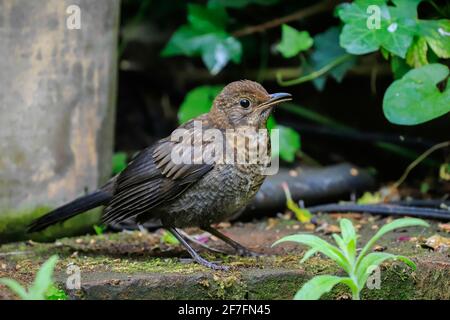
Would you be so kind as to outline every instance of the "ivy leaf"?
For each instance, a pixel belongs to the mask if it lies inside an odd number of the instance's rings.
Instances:
[[[299,52],[304,51],[310,48],[313,44],[313,40],[307,31],[300,31],[285,24],[282,27],[282,41],[278,44],[277,49],[285,58],[290,58],[296,56]]]
[[[239,9],[246,7],[247,5],[256,4],[266,6],[272,5],[278,2],[278,0],[209,0],[208,5],[220,5],[224,7],[228,7],[232,8]]]
[[[406,60],[407,64],[413,67],[417,68],[422,66],[428,64],[427,57],[427,49],[428,49],[426,40],[422,37],[421,37],[417,39],[416,39],[408,50],[406,56]]]
[[[416,8],[420,0],[397,0],[393,2],[397,7],[388,6],[384,0],[357,0],[350,4],[348,3],[343,4],[338,11],[339,18],[345,23],[340,38],[340,45],[346,49],[348,53],[359,55],[377,51],[381,46],[392,53],[404,59],[407,51],[413,40],[417,16],[417,12]],[[373,23],[377,17],[379,18],[379,25]],[[376,8],[380,12],[370,11],[370,8]]]
[[[220,92],[223,88],[223,86],[199,86],[188,93],[182,103],[178,112],[178,118],[180,123],[183,123],[193,118],[209,111],[215,98]]]
[[[383,108],[386,118],[393,123],[403,125],[416,125],[433,119],[443,115],[450,111],[450,89],[448,85],[442,93],[438,90],[437,84],[447,78],[449,74],[449,70],[447,66],[440,64],[431,64],[409,71],[402,79],[394,81],[386,91],[383,102]]]
[[[161,53],[161,55],[166,57],[170,56],[183,55],[191,57],[196,56],[201,56],[203,61],[213,75],[217,74],[227,65],[230,60],[236,63],[240,62],[242,54],[242,46],[240,42],[225,31],[225,28],[228,17],[225,10],[222,6],[212,5],[208,7],[194,4],[188,4],[188,25],[183,25],[177,29]]]
[[[279,156],[285,161],[290,162],[294,162],[296,153],[301,147],[300,136],[297,131],[289,127],[284,126],[280,125],[275,126],[279,131]]]
[[[421,20],[418,25],[418,31],[425,39],[428,44],[432,49],[437,56],[441,58],[450,58],[450,20],[446,20]]]
[[[226,66],[230,59],[236,63],[240,62],[242,52],[241,43],[234,38],[225,34],[222,35],[218,34],[210,44],[204,48],[202,56],[203,61],[210,71],[211,75],[216,75]]]
[[[315,50],[311,54],[309,63],[308,63],[310,71],[318,70],[340,57],[347,54],[345,50],[339,45],[339,39],[340,29],[337,27],[331,27],[326,31],[315,36],[314,39],[314,46]],[[356,57],[352,56],[346,61],[331,69],[328,74],[334,78],[337,82],[341,82],[346,73],[356,62]],[[324,88],[327,77],[326,74],[313,80],[315,86],[320,92]]]

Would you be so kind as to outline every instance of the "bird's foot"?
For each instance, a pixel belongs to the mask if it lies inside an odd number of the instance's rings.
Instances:
[[[227,270],[231,269],[227,266],[216,264],[205,259],[199,256],[198,256],[193,259],[202,266],[215,270],[229,271]]]

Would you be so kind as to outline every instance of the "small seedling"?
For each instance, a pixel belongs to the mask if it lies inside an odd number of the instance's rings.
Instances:
[[[320,252],[335,262],[347,273],[348,277],[342,277],[330,275],[323,275],[317,276],[308,281],[296,294],[294,299],[303,300],[317,300],[325,293],[330,291],[334,286],[340,283],[346,285],[351,289],[353,300],[360,300],[360,294],[374,268],[389,259],[398,260],[402,261],[415,270],[416,266],[415,263],[406,257],[383,252],[369,252],[376,242],[385,234],[398,228],[417,226],[421,226],[428,227],[429,226],[424,220],[413,218],[401,218],[393,221],[383,226],[367,243],[362,249],[359,255],[356,255],[357,241],[357,235],[353,225],[350,220],[344,219],[340,220],[341,236],[332,234],[337,246],[331,244],[315,235],[307,234],[300,234],[283,237],[272,245],[276,245],[285,242],[296,242],[310,247],[300,262],[302,263],[319,251]]]
[[[58,259],[57,255],[53,255],[43,264],[38,272],[32,285],[28,290],[15,280],[8,278],[0,278],[0,283],[6,286],[23,300],[57,300],[66,299],[67,297],[64,291],[56,288],[52,279],[54,269]]]
[[[106,230],[107,227],[104,225],[94,225],[93,227],[94,229],[96,234],[99,235],[103,235],[105,230]]]

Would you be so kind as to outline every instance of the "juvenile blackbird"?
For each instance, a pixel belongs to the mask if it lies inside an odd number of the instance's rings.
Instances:
[[[99,206],[106,206],[102,218],[104,223],[117,223],[133,217],[139,224],[150,219],[159,219],[164,227],[172,233],[185,247],[195,261],[207,267],[215,269],[226,269],[226,267],[205,260],[190,246],[176,228],[191,227],[198,227],[223,240],[235,249],[239,255],[247,255],[251,252],[209,225],[225,220],[250,202],[259,189],[265,177],[260,167],[268,164],[215,161],[174,161],[173,150],[184,150],[186,140],[180,141],[168,136],[140,152],[121,173],[117,175],[97,191],[79,198],[39,218],[30,224],[29,232],[39,231],[55,223],[64,221],[78,214]],[[291,95],[286,93],[269,94],[260,84],[247,80],[229,83],[215,99],[210,112],[197,117],[180,126],[186,137],[195,139],[199,133],[195,126],[200,124],[203,131],[214,129],[228,137],[227,133],[233,130],[239,135],[239,128],[265,129],[268,118],[274,106],[281,102],[291,100]],[[262,141],[258,140],[259,147],[264,152],[270,151],[270,139],[267,135]],[[248,152],[248,146],[242,151],[236,145],[233,152],[240,154]],[[201,140],[202,147],[207,147],[211,142]]]

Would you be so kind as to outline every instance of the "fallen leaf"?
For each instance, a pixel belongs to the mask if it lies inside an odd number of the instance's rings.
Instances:
[[[329,214],[329,216],[335,219],[340,219],[345,218],[350,219],[361,220],[363,215],[360,213],[331,213],[333,214]]]
[[[425,246],[431,248],[435,251],[442,252],[447,251],[450,247],[450,238],[443,237],[439,235],[436,234],[426,239]]]
[[[305,230],[312,231],[314,231],[316,229],[316,225],[315,225],[311,223],[308,223],[304,224],[304,226]]]
[[[274,228],[279,222],[279,220],[274,218],[269,218],[267,222],[267,225],[265,229],[268,230]]]
[[[376,245],[373,247],[373,251],[380,252],[384,251],[385,249],[386,251],[386,247],[384,247],[380,245]]]
[[[450,233],[450,223],[443,224],[441,223],[439,224],[438,225],[439,230],[449,233]]]
[[[322,232],[325,234],[340,233],[341,231],[340,227],[336,225],[332,225],[327,223],[324,223],[315,230],[318,232]]]

